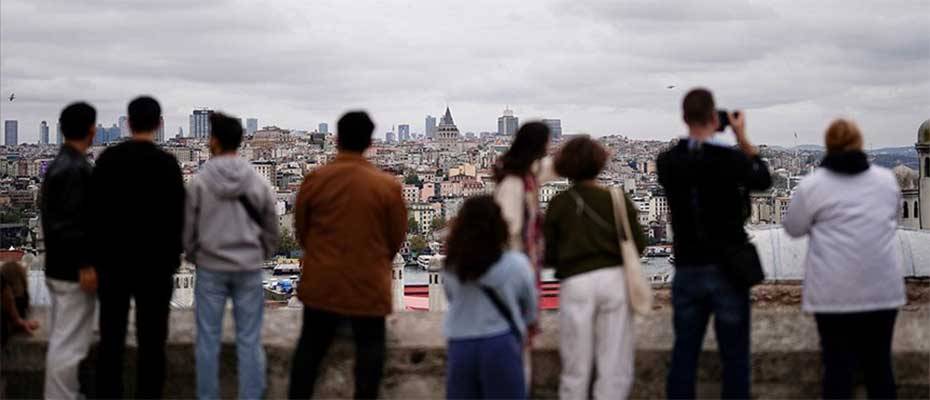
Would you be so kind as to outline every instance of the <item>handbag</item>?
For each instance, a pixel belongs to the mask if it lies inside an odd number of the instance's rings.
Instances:
[[[760,283],[766,278],[761,263],[756,247],[748,241],[740,245],[731,246],[724,249],[721,265],[724,273],[734,285],[739,287],[750,288]]]
[[[618,189],[612,187],[610,194],[614,210],[615,224],[619,240],[620,249],[623,260],[623,268],[626,283],[628,300],[631,308],[635,314],[643,316],[648,314],[652,311],[653,297],[652,289],[643,272],[639,254],[632,239],[633,237],[629,222],[624,196]]]

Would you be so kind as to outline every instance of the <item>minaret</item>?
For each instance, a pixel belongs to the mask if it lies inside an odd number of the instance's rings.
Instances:
[[[918,130],[918,141],[915,146],[918,156],[919,161],[918,182],[918,197],[920,205],[920,229],[930,230],[930,118],[921,124]]]
[[[441,272],[444,259],[444,257],[438,256],[432,256],[428,269],[428,307],[429,311],[446,311],[447,307],[447,301],[444,290]]]
[[[404,274],[404,269],[405,263],[404,259],[400,254],[396,254],[392,264],[392,310],[396,312],[405,310],[404,297],[405,293]]]

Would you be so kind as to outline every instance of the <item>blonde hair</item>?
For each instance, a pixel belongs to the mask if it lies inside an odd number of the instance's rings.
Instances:
[[[845,119],[837,119],[831,123],[826,132],[825,137],[825,145],[828,153],[834,153],[859,150],[863,150],[863,137],[857,125],[852,121]]]

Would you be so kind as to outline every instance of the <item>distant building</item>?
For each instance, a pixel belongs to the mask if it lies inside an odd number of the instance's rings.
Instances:
[[[469,140],[473,140],[477,137],[476,136],[474,132],[466,132],[465,137],[465,138]]]
[[[6,120],[4,124],[4,134],[5,140],[4,144],[7,146],[14,146],[18,145],[18,120]]]
[[[258,129],[258,120],[255,118],[248,118],[246,121],[246,133],[249,135],[253,135]]]
[[[321,133],[325,134],[328,133],[328,124],[324,122],[318,124],[318,132]]]
[[[410,133],[409,125],[405,124],[400,124],[402,125],[398,125],[397,135],[399,140],[403,142],[409,141],[411,140]]]
[[[161,116],[158,128],[156,132],[155,142],[158,143],[164,143],[165,141],[165,129],[164,118],[165,117]],[[122,137],[122,133],[121,131],[121,135]],[[119,130],[122,131],[122,129]]]
[[[253,161],[252,165],[255,169],[270,185],[275,186],[276,182],[276,163],[273,161]]]
[[[203,108],[205,109],[195,109],[190,116],[190,126],[189,133],[192,138],[205,138],[209,137],[210,127],[209,119],[213,112],[213,110]]]
[[[436,134],[437,126],[436,122],[436,118],[430,115],[426,115],[425,122],[424,133],[428,139],[434,139]]]
[[[562,135],[561,119],[543,119],[542,122],[548,126],[550,131],[550,137],[554,140],[561,139]]]
[[[505,136],[509,136],[514,135],[517,131],[519,127],[519,122],[518,118],[514,116],[513,111],[508,108],[503,111],[503,115],[498,118],[498,135]]]
[[[41,121],[39,129],[39,143],[46,145],[50,143],[49,127],[46,121]]]
[[[444,115],[440,121],[440,123],[436,129],[435,138],[438,141],[442,143],[449,144],[457,142],[461,139],[459,131],[454,122],[449,108],[447,107]]]
[[[127,116],[123,115],[125,116],[120,116],[118,119],[118,124],[120,131],[120,136],[123,137],[129,137],[130,135],[130,130],[128,124],[128,120]]]
[[[385,141],[388,143],[395,143],[395,136],[393,132],[387,132],[386,134]]]
[[[63,136],[61,129],[60,123],[56,123],[56,133],[57,131],[56,137],[57,141],[56,143],[60,145],[64,143],[64,139]]]

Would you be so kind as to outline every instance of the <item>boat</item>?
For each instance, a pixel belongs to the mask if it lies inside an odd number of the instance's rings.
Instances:
[[[668,263],[672,265],[675,265],[675,257],[676,256],[672,255],[667,258]]]
[[[648,264],[650,262],[650,258],[645,256],[644,256],[640,258],[640,263],[643,264]]]
[[[300,264],[277,264],[274,268],[272,274],[275,275],[292,275],[299,274],[301,271]]]
[[[265,300],[276,301],[287,301],[294,293],[294,285],[292,280],[288,279],[284,279],[280,280],[271,280],[263,286]]]

